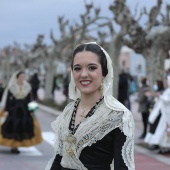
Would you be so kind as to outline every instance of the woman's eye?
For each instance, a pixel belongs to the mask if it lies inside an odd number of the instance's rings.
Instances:
[[[93,70],[98,69],[94,66],[91,66],[90,65],[89,70]]]
[[[80,71],[82,69],[78,67],[76,67],[75,66],[74,71]]]

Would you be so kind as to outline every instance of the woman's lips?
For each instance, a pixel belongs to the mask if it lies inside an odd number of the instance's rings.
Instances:
[[[84,81],[80,81],[81,85],[83,86],[87,86],[92,82],[88,80],[82,80]]]

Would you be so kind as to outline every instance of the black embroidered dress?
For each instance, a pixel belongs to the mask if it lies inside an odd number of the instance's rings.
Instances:
[[[121,132],[120,128],[116,128],[110,132],[106,135],[100,140],[90,146],[84,148],[81,153],[79,159],[88,170],[111,170],[110,163],[111,165],[114,157],[114,170],[128,170],[128,169],[124,162],[122,158],[122,148],[126,140],[126,137],[123,132]],[[74,109],[72,115],[69,127],[70,133],[74,135],[80,124],[78,125],[74,128],[75,118],[76,111],[80,100],[78,99],[75,103],[74,105]],[[52,166],[50,170],[71,170],[67,168],[63,168],[60,163],[62,158],[63,157],[58,154],[57,154],[53,162]],[[103,98],[96,102],[95,106],[91,108],[91,109],[88,113],[85,118],[87,119],[95,114],[95,112],[96,108],[101,106],[99,105],[103,103]]]

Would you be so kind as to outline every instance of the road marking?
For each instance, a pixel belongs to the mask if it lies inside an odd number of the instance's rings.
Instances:
[[[36,147],[32,146],[33,147],[19,147],[20,152],[21,153],[17,155],[21,156],[42,156],[42,154]]]
[[[50,131],[46,131],[48,132],[42,132],[43,139],[48,143],[53,146],[54,142],[54,132]]]
[[[32,147],[19,147],[20,152],[21,153],[17,155],[21,156],[40,156],[44,155],[34,146],[30,146]],[[50,131],[44,131],[46,132],[42,132],[42,136],[44,140],[45,141],[52,146],[53,146],[54,140],[54,132]]]

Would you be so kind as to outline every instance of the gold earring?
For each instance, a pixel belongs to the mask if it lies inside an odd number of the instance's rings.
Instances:
[[[100,91],[103,97],[103,80],[100,87]]]
[[[75,85],[75,93],[77,93],[77,89]]]

